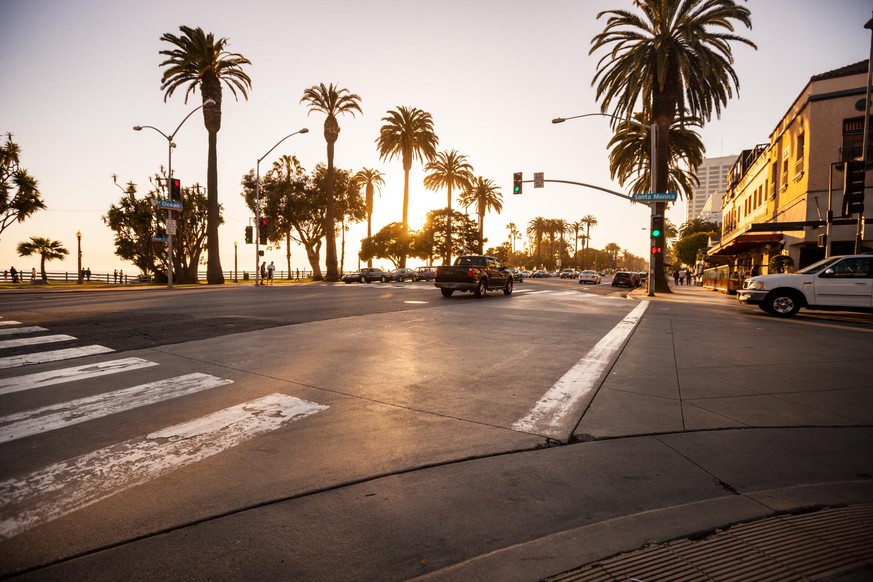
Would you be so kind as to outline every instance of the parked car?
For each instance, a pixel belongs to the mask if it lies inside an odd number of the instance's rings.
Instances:
[[[342,277],[342,281],[347,284],[354,282],[366,283],[370,283],[374,281],[386,282],[388,278],[387,274],[378,268],[363,268],[353,273],[348,273]]]
[[[544,278],[548,277],[548,275],[545,270],[536,270],[532,273],[531,278]]]
[[[601,276],[596,272],[592,270],[583,270],[579,276],[579,284],[601,284]]]
[[[525,276],[523,272],[516,268],[512,267],[508,267],[506,270],[510,271],[512,274],[515,282],[523,282]]]
[[[415,269],[417,280],[431,281],[435,279],[436,272],[436,268],[432,266],[422,266]]]
[[[386,274],[389,281],[402,282],[408,280],[417,281],[417,275],[415,270],[408,268],[398,268]]]
[[[780,317],[792,317],[802,308],[810,309],[873,312],[873,254],[828,257],[794,273],[763,275],[746,278],[736,296],[741,303],[757,305],[767,313]]]
[[[630,288],[636,287],[635,278],[633,273],[625,271],[616,271],[613,276],[611,286],[616,287],[622,286]]]
[[[577,274],[575,270],[571,268],[566,268],[568,269],[563,269],[559,275],[561,279],[572,279],[577,277]]]

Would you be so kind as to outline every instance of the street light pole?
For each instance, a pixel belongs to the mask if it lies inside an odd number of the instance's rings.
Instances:
[[[77,237],[77,268],[78,266],[77,275],[77,285],[83,285],[82,262],[82,258],[81,241],[82,235],[80,231],[77,231],[76,235]]]
[[[172,133],[168,135],[156,127],[147,125],[132,127],[136,131],[140,131],[144,128],[152,129],[162,135],[168,142],[168,167],[167,182],[166,186],[168,199],[171,199],[172,161],[172,151],[175,146],[173,139],[184,123],[197,111],[207,106],[212,106],[217,103],[212,99],[207,99],[203,104],[197,107],[187,114]],[[173,235],[168,227],[167,237],[168,263],[167,269],[168,281],[167,289],[173,289]],[[169,224],[172,219],[173,213],[173,209],[167,207],[167,223]]]
[[[259,251],[260,239],[259,235],[260,229],[260,207],[259,203],[260,193],[260,177],[259,166],[261,162],[265,158],[278,146],[287,139],[295,135],[308,133],[308,128],[304,128],[285,136],[272,146],[264,155],[257,159],[256,168],[255,224],[256,229],[255,236],[255,287],[259,286],[259,275],[260,249]]]
[[[650,159],[650,186],[652,194],[657,191],[657,183],[656,179],[657,175],[656,165],[657,143],[657,128],[656,124],[646,125],[636,120],[620,118],[606,113],[589,113],[565,118],[559,117],[552,119],[552,124],[558,124],[569,120],[587,117],[600,116],[627,123],[644,129],[648,129],[650,133],[650,146],[651,150]],[[651,297],[655,296],[655,284],[654,280],[655,264],[655,259],[654,255],[651,251],[653,245],[650,244],[649,273],[647,280],[647,296]],[[650,219],[658,214],[657,206],[657,202],[650,205]]]
[[[237,274],[238,272],[237,268],[238,264],[237,257],[237,248],[238,246],[237,241],[234,241],[234,283],[238,283],[238,278]]]

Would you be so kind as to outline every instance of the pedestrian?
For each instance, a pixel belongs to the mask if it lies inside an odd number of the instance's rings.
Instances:
[[[682,268],[679,272],[679,285],[683,285],[685,277],[686,277],[686,272],[685,268]]]
[[[300,270],[298,267],[296,270],[296,279],[299,283],[300,279]]]
[[[272,260],[270,264],[267,268],[267,278],[269,282],[269,285],[272,286],[274,277],[275,266],[273,261]]]
[[[36,271],[35,267],[32,268],[31,277],[31,281],[35,281],[36,277]]]
[[[750,274],[750,276],[757,276],[760,274],[760,270],[758,265],[757,264],[753,264]]]
[[[18,281],[18,273],[14,266],[13,265],[10,269],[10,273],[12,278],[12,283],[17,283]]]
[[[92,281],[91,280],[91,272],[90,268],[91,267],[87,268],[85,272],[87,279],[88,282]]]
[[[689,270],[686,270],[686,283],[689,287],[690,286],[692,281],[692,273],[691,269],[687,269]]]
[[[5,283],[8,279],[8,277],[9,273],[8,270],[4,270],[4,281]]]
[[[672,274],[673,276],[674,281],[674,285],[679,285],[679,271],[675,269],[674,269]]]
[[[117,284],[118,282],[118,271],[116,268],[113,273],[113,282]]]
[[[265,285],[266,273],[266,263],[265,261],[261,263],[260,272],[260,285]]]
[[[123,270],[119,270],[119,283],[123,283],[125,282],[123,272]]]

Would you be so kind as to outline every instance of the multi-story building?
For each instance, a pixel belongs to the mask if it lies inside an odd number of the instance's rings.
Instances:
[[[721,211],[723,194],[726,190],[728,173],[736,160],[736,155],[713,158],[706,158],[698,168],[696,174],[699,184],[692,191],[692,198],[686,201],[685,221],[688,222],[697,218],[717,223],[721,221]]]
[[[722,206],[722,234],[720,243],[707,252],[709,263],[730,265],[731,278],[738,280],[754,269],[766,274],[770,262],[776,255],[787,255],[795,270],[825,257],[826,248],[820,245],[829,209],[837,220],[830,228],[831,255],[855,252],[856,224],[839,224],[841,214],[843,185],[842,162],[861,158],[868,65],[863,61],[839,69],[813,76],[769,135],[768,141],[745,151],[735,160],[728,175],[728,183]],[[865,251],[873,248],[873,236],[868,232],[861,242]],[[868,171],[866,183],[871,184]]]

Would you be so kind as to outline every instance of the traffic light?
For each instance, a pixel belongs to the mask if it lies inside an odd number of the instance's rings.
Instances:
[[[865,170],[863,161],[857,160],[845,162],[844,177],[842,216],[850,216],[855,213],[862,214],[864,210]]]
[[[170,186],[170,193],[169,191],[170,200],[175,201],[181,201],[181,189],[180,180],[175,178],[170,178],[169,182]]]
[[[246,226],[245,229],[245,243],[248,244],[252,244],[253,242],[253,227],[251,226]]]
[[[259,243],[263,244],[267,244],[267,235],[268,217],[260,217],[258,225],[258,231]]]
[[[656,255],[663,254],[663,247],[659,245],[652,245],[651,248],[651,253],[652,255]]]
[[[651,254],[654,255],[663,254],[664,241],[665,237],[664,228],[664,216],[656,214],[651,216]]]
[[[522,182],[523,178],[522,172],[516,172],[513,176],[513,194],[517,195],[522,194],[523,190]]]

